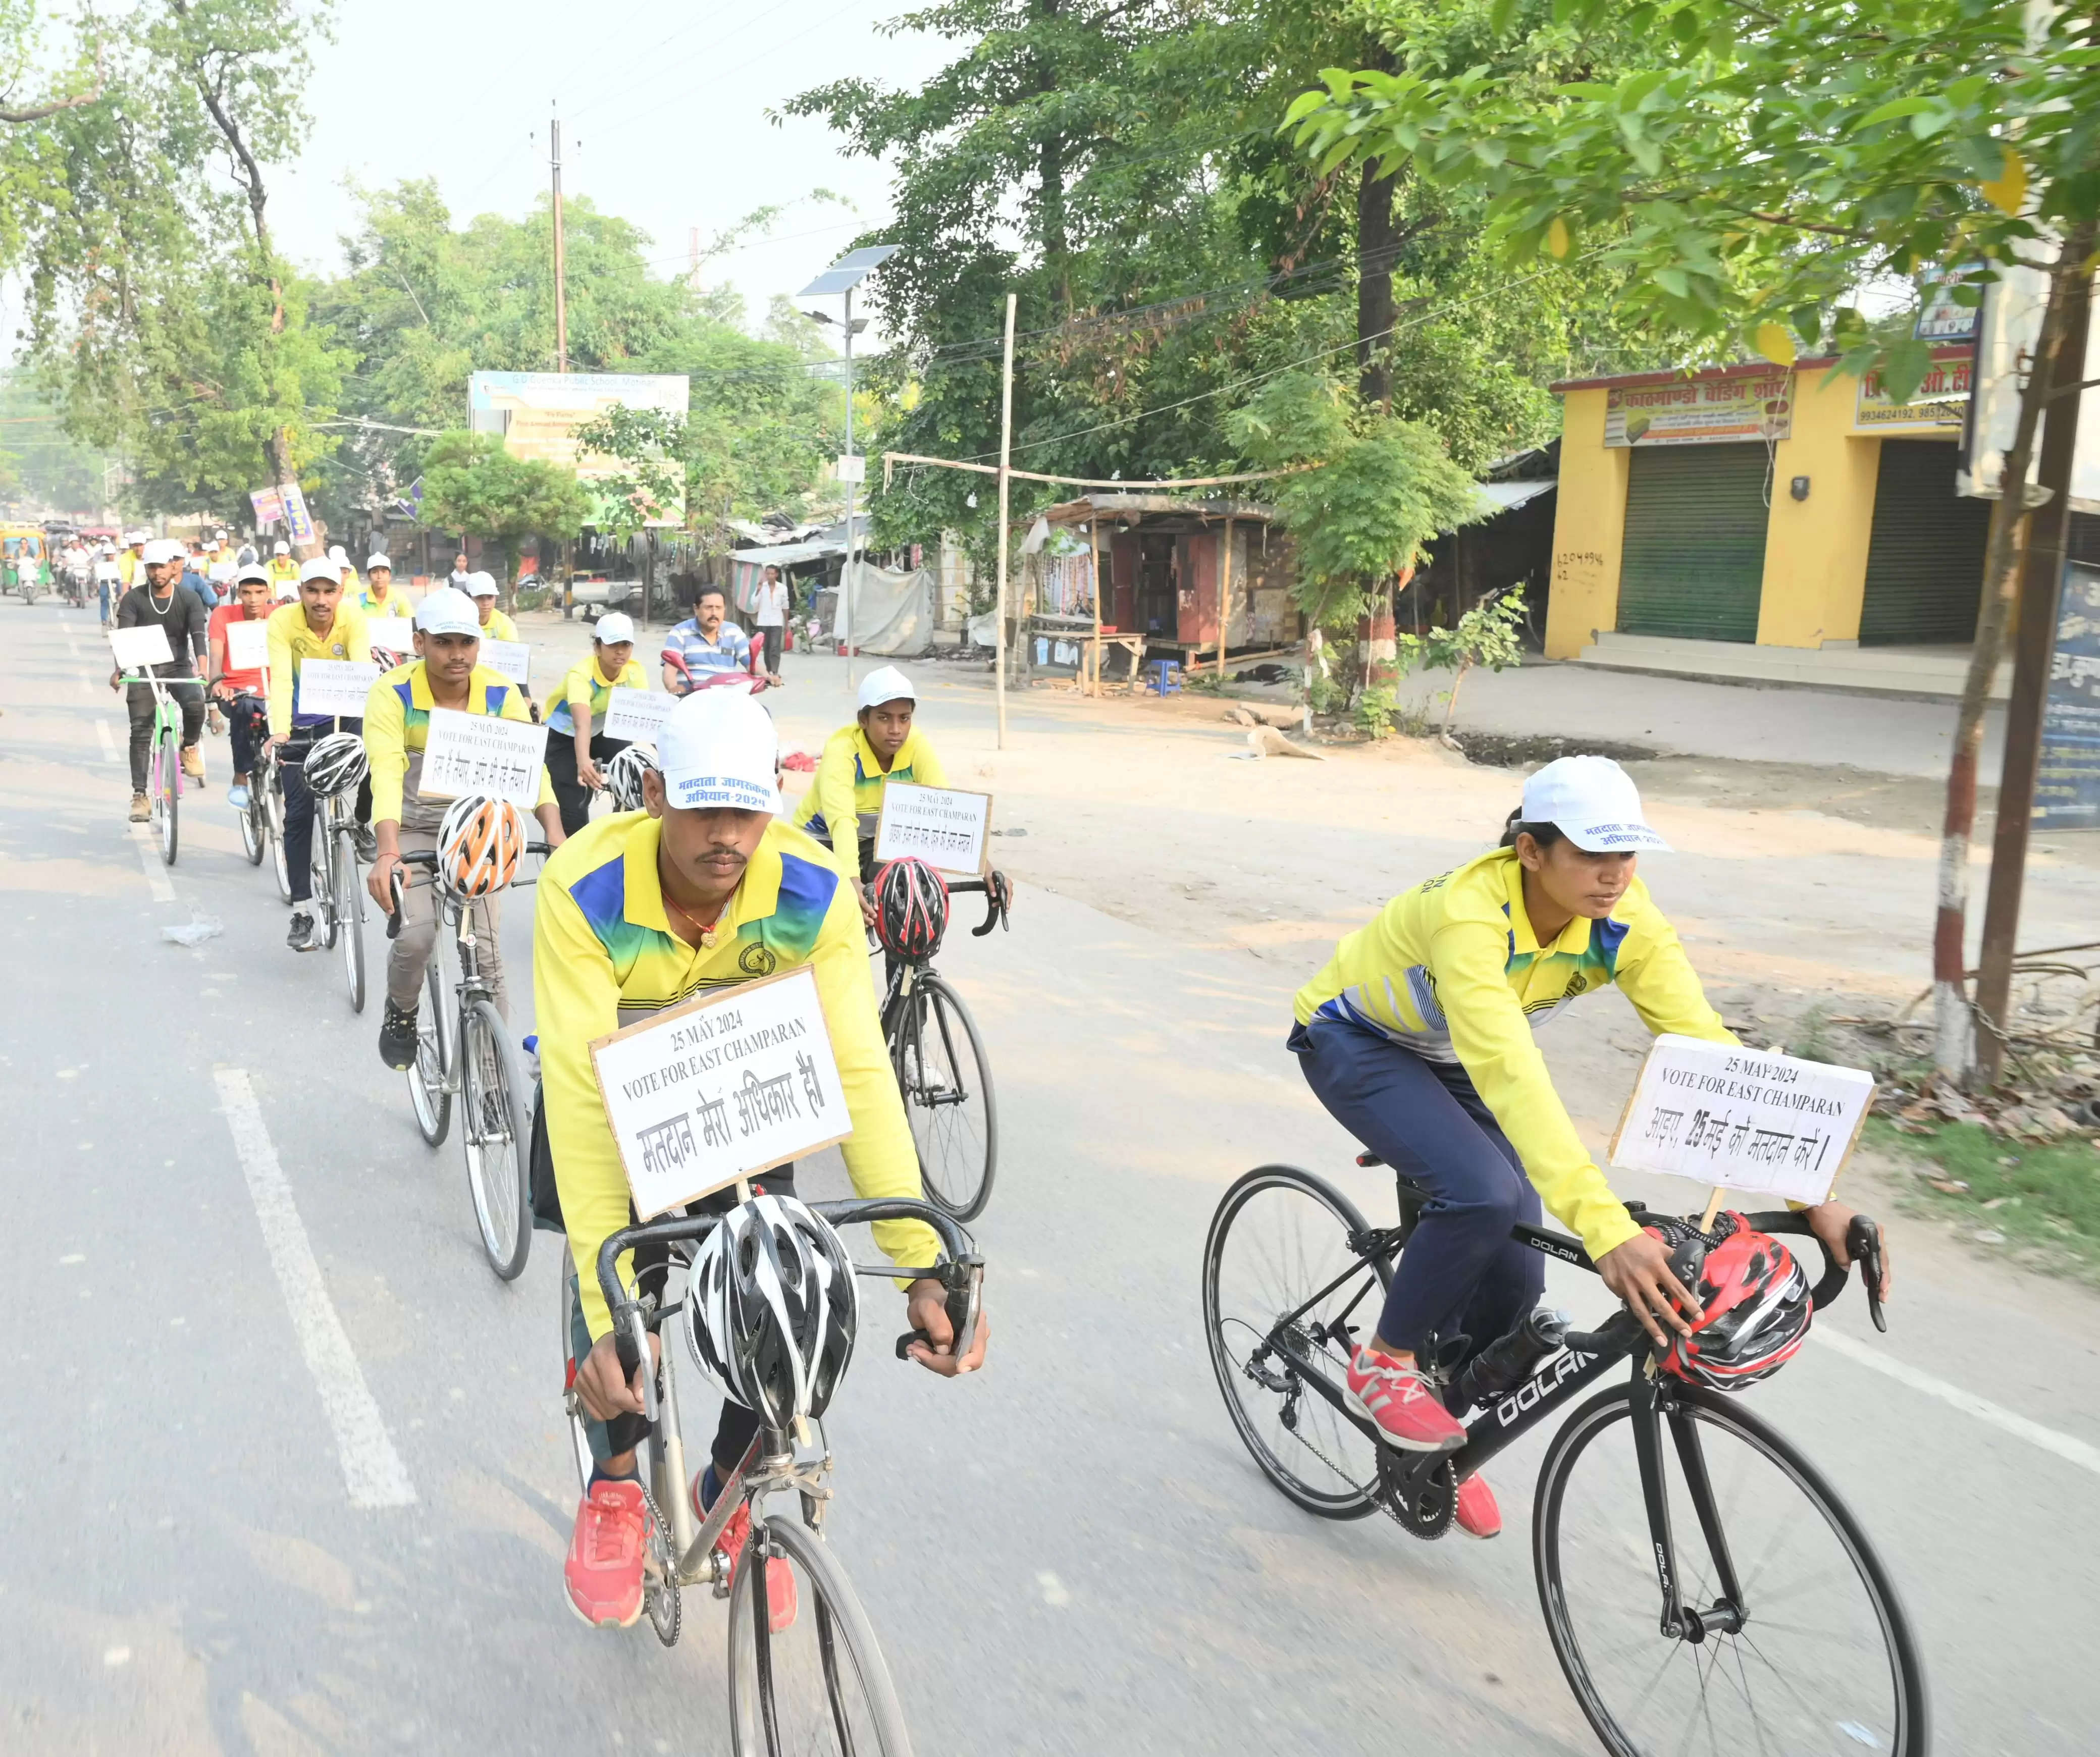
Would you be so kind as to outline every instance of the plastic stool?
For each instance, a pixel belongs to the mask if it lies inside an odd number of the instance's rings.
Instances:
[[[1145,668],[1147,672],[1146,688],[1162,698],[1170,694],[1179,692],[1182,686],[1180,680],[1180,662],[1171,659],[1159,659],[1149,663]]]

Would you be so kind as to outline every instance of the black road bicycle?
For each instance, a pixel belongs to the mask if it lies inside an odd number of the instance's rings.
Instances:
[[[1551,1414],[1567,1416],[1540,1467],[1531,1546],[1541,1604],[1557,1659],[1592,1728],[1614,1757],[1679,1752],[1923,1757],[1930,1747],[1926,1689],[1914,1636],[1890,1577],[1857,1521],[1816,1468],[1740,1401],[1653,1371],[1649,1338],[1623,1308],[1593,1334],[1571,1331],[1470,1421],[1465,1445],[1454,1454],[1414,1454],[1391,1447],[1348,1397],[1344,1372],[1357,1342],[1374,1330],[1395,1263],[1432,1196],[1398,1177],[1399,1225],[1372,1228],[1342,1192],[1308,1171],[1273,1165],[1249,1172],[1230,1187],[1213,1218],[1204,1252],[1202,1301],[1211,1361],[1236,1429],[1265,1474],[1295,1504],[1323,1517],[1351,1520],[1380,1509],[1416,1537],[1440,1538],[1453,1522],[1456,1485]],[[1859,1216],[1846,1241],[1882,1330],[1880,1230]],[[1520,1224],[1512,1236],[1546,1256],[1595,1270],[1581,1244],[1564,1234]],[[1813,1236],[1798,1213],[1750,1213],[1750,1226],[1773,1234]],[[1849,1275],[1826,1252],[1814,1305],[1827,1306]],[[1621,1366],[1626,1381],[1574,1400]]]

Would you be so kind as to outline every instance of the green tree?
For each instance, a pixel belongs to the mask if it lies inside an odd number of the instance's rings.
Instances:
[[[505,560],[501,580],[508,601],[521,538],[536,533],[565,539],[576,535],[592,509],[592,495],[573,470],[539,460],[514,458],[494,437],[457,429],[440,434],[430,446],[422,469],[422,522],[496,541]]]

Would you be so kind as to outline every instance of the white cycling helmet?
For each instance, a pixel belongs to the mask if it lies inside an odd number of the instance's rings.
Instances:
[[[787,1429],[800,1417],[822,1416],[851,1359],[858,1326],[858,1296],[851,1261],[835,1231],[805,1204],[791,1197],[761,1194],[730,1210],[702,1243],[694,1259],[685,1305],[688,1341],[696,1364],[730,1399],[752,1411],[769,1427]]]
[[[442,819],[438,836],[439,874],[443,883],[458,896],[472,898],[488,895],[508,885],[514,878],[527,848],[527,832],[524,814],[510,800],[479,794],[469,794],[452,802]]]
[[[302,765],[304,778],[309,790],[319,795],[330,795],[350,790],[361,784],[368,773],[368,759],[360,736],[349,733],[334,733],[315,742]]]
[[[607,762],[602,771],[607,789],[615,812],[631,812],[644,808],[642,789],[643,776],[658,768],[654,746],[647,743],[629,743]]]

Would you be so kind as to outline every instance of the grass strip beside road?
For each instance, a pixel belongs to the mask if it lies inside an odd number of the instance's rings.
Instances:
[[[1902,1164],[1912,1175],[1904,1181],[1916,1208],[1953,1222],[1961,1235],[1988,1246],[2017,1252],[2041,1267],[2100,1285],[2100,1147],[2081,1138],[2042,1146],[2013,1140],[1973,1123],[1948,1122],[1921,1134],[1899,1130],[1881,1116],[1868,1120],[1865,1140],[1882,1154]]]

